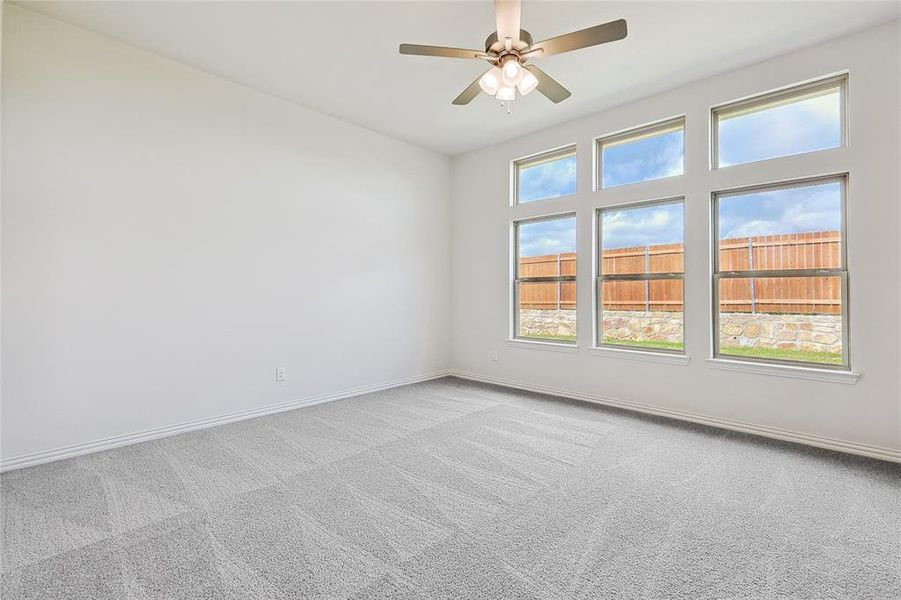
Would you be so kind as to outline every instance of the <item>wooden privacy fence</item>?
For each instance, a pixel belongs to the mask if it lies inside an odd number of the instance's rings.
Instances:
[[[720,278],[720,305],[723,312],[791,313],[798,314],[841,314],[841,280],[836,275],[810,277],[746,278]],[[838,230],[726,239],[720,242],[720,271],[808,269],[837,268],[841,266],[841,238]],[[604,310],[683,311],[683,281],[678,279],[653,280],[605,281],[603,291]],[[684,268],[684,247],[681,243],[604,250],[602,268],[605,274],[637,274],[682,272]],[[524,282],[520,284],[520,307],[528,309],[575,309],[576,282]],[[520,277],[548,277],[576,275],[576,256],[574,252],[554,255],[523,257],[520,261]]]
[[[520,302],[522,308],[537,309],[559,309],[574,310],[576,306],[576,281],[565,281],[563,282],[526,282],[520,284]],[[519,271],[520,277],[576,276],[576,253],[564,253],[564,254],[524,257],[520,261]]]
[[[604,310],[637,311],[664,311],[681,312],[683,304],[683,281],[676,279],[667,280],[623,281],[604,281],[603,286]],[[679,273],[684,271],[684,244],[667,244],[650,246],[621,248],[604,251],[602,258],[602,273],[613,275],[656,273]]]
[[[837,276],[811,277],[756,278],[720,278],[720,309],[725,312],[793,313],[798,314],[841,314],[841,278]],[[837,230],[802,233],[727,239],[720,242],[720,271],[808,269],[841,268],[841,233]]]

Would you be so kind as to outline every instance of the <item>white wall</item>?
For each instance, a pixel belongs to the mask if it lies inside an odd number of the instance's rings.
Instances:
[[[10,5],[3,16],[2,279],[2,461],[130,433],[440,372],[447,366],[476,377],[643,405],[653,410],[671,411],[900,451],[901,447],[901,353],[895,331],[901,335],[899,241],[899,31],[897,22],[698,83],[451,160],[375,134]],[[849,224],[851,280],[851,358],[859,383],[844,385],[712,370],[703,360],[709,356],[708,192],[764,181],[850,171]],[[686,366],[628,361],[595,355],[587,350],[591,336],[592,218],[596,207],[684,193],[687,197],[686,346],[692,361]],[[709,105],[846,69],[850,70],[851,145],[847,148],[709,173],[706,168]],[[508,233],[511,219],[576,209],[579,220],[580,350],[574,354],[509,346]],[[685,177],[592,193],[591,141],[594,136],[682,113],[688,117]],[[577,197],[508,207],[509,159],[574,142],[581,155]],[[274,367],[287,366],[289,382],[275,384]]]
[[[2,458],[7,461],[29,454],[218,415],[439,372],[449,361],[449,159],[345,123],[11,5],[6,8],[3,37],[2,373]],[[287,367],[288,383],[275,383],[274,367]]]
[[[452,163],[452,302],[453,308],[452,367],[465,375],[641,405],[660,412],[673,411],[731,424],[746,424],[772,432],[785,431],[883,449],[900,458],[899,332],[899,175],[899,25],[895,22],[683,87],[528,136],[455,158]],[[852,385],[715,370],[704,360],[710,356],[709,208],[711,191],[756,183],[849,171],[848,246],[850,273],[850,353],[853,369],[862,376]],[[689,365],[660,364],[595,355],[588,350],[592,336],[592,220],[595,209],[629,201],[686,195],[686,349],[691,358]],[[707,167],[709,106],[848,69],[850,73],[850,147],[709,172]],[[578,220],[578,288],[580,349],[575,353],[528,349],[506,342],[509,331],[509,228],[512,219],[575,209]],[[687,115],[685,176],[596,192],[592,191],[592,139],[596,136],[681,114]],[[509,160],[575,142],[579,153],[578,193],[574,198],[550,200],[509,208]],[[499,362],[490,361],[490,352],[499,350]]]

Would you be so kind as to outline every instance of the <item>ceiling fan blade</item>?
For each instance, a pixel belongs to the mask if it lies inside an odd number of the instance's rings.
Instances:
[[[548,56],[619,40],[627,37],[627,25],[624,19],[614,21],[548,39],[534,44],[532,49],[543,48],[542,56]]]
[[[496,22],[498,40],[502,42],[509,37],[514,43],[520,40],[521,16],[521,0],[495,0]]]
[[[477,79],[458,95],[451,103],[455,105],[467,105],[481,92],[481,88],[479,84],[482,74]]]
[[[536,66],[530,64],[523,67],[531,72],[538,80],[538,84],[537,89],[550,100],[555,103],[561,102],[571,96],[571,92]]]
[[[482,51],[458,48],[411,44],[400,44],[399,48],[400,54],[454,58],[471,59],[481,59],[487,55]]]

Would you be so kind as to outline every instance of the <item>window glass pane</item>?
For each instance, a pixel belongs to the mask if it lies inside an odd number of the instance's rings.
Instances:
[[[842,364],[842,285],[840,276],[725,278],[719,280],[719,353],[723,355],[829,364]]]
[[[534,282],[518,281],[519,315],[518,321],[519,325],[518,337],[561,342],[576,342],[576,281],[550,282]]]
[[[538,200],[575,194],[576,190],[576,156],[574,151],[573,153],[548,160],[540,160],[517,164],[518,188],[518,203],[525,203]]]
[[[519,223],[518,228],[518,255],[523,265],[529,262],[521,260],[528,257],[541,257],[541,261],[544,265],[540,271],[531,270],[527,275],[521,269],[519,277],[557,276],[564,273],[558,273],[556,269],[557,255],[575,254],[576,234],[576,220],[573,216],[561,218]],[[569,257],[572,261],[574,269],[575,255]]]
[[[525,256],[521,257],[519,265],[519,278],[537,277],[576,276],[576,254],[573,252],[559,252],[561,253],[548,254],[533,256]]]
[[[683,202],[645,206],[603,212],[601,228],[603,255],[601,270],[603,275],[657,273],[669,272],[678,273],[684,272],[684,213]]]
[[[683,281],[679,279],[636,281],[602,281],[602,321],[603,343],[654,349],[683,350]]]
[[[842,183],[836,181],[799,187],[765,190],[719,197],[718,205],[719,249],[720,271],[841,268]]]
[[[576,281],[529,282],[520,280],[517,287],[518,305],[518,337],[573,343],[576,339]],[[518,223],[518,255],[517,278],[550,277],[576,277],[576,217],[569,216],[561,218]]]
[[[838,147],[842,145],[841,88],[837,83],[834,87],[790,98],[774,99],[755,106],[717,111],[718,133],[718,166],[726,166]]]
[[[684,206],[681,201],[603,211],[601,220],[602,278],[624,275],[639,275],[684,272]],[[678,277],[670,279],[602,280],[600,292],[602,343],[652,349],[683,350],[683,281]]]
[[[607,141],[601,140],[601,187],[605,188],[674,176],[683,174],[684,134],[684,124],[681,120],[678,124]]]

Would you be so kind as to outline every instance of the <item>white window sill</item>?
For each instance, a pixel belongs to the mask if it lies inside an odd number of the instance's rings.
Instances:
[[[812,367],[804,367],[789,365],[769,364],[756,362],[733,360],[722,358],[712,358],[705,360],[711,368],[717,369],[800,379],[853,385],[858,381],[860,374],[855,372],[843,370],[835,370]]]
[[[520,339],[507,339],[507,346],[516,348],[540,350],[570,353],[578,353],[579,349],[578,345],[555,342]]]
[[[622,348],[604,347],[594,347],[589,350],[591,354],[612,358],[669,364],[686,365],[690,362],[690,356],[684,354],[680,354],[663,352],[657,352],[649,350],[635,350]]]

